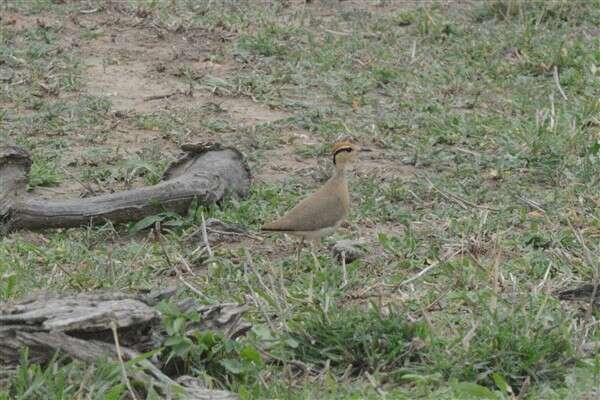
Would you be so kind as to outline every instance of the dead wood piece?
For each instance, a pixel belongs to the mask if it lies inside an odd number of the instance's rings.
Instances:
[[[131,299],[111,300],[101,302],[81,300],[72,298],[79,303],[70,302],[72,297],[63,301],[59,299],[54,301],[29,303],[26,307],[16,307],[7,309],[8,314],[0,315],[0,323],[6,324],[17,323],[39,324],[41,329],[47,330],[74,331],[94,331],[106,329],[107,325],[113,320],[119,328],[142,324],[151,323],[158,318],[158,312],[140,301]]]
[[[151,307],[162,299],[166,299],[176,293],[176,289],[169,288],[159,292],[144,294],[109,293],[105,292],[69,295],[65,296],[43,293],[31,296],[17,303],[0,305],[0,368],[5,371],[12,371],[19,365],[21,349],[29,347],[29,361],[36,363],[47,363],[57,351],[87,363],[93,363],[104,357],[119,362],[111,325],[117,327],[121,353],[130,360],[155,347],[162,346],[167,337],[160,322],[161,314]],[[194,310],[201,316],[200,321],[189,325],[190,334],[199,330],[209,330],[219,332],[229,338],[235,338],[247,332],[252,326],[241,318],[247,310],[246,306],[230,303],[206,306],[200,305],[191,298],[178,305],[183,312]],[[184,393],[184,398],[195,399],[238,399],[235,394],[224,391],[215,391],[202,387],[198,381],[189,377],[176,382],[163,373],[158,366],[146,359],[142,359],[137,363],[139,368],[131,373],[133,379],[149,385],[159,386],[161,392],[169,396],[177,391]]]
[[[138,293],[129,293],[105,291],[98,291],[91,293],[81,293],[74,295],[69,295],[46,292],[37,292],[20,300],[18,304],[0,304],[0,314],[8,307],[20,307],[32,303],[38,303],[54,301],[83,301],[92,302],[111,301],[127,299],[136,299],[150,306],[153,306],[164,300],[168,299],[175,295],[180,289],[174,285],[163,289]]]
[[[91,197],[54,201],[41,200],[30,198],[25,190],[27,173],[31,162],[30,155],[23,150],[15,147],[0,147],[0,234],[19,229],[33,229],[73,227],[106,222],[118,223],[136,221],[153,214],[166,210],[181,213],[185,213],[194,199],[201,205],[210,205],[223,200],[226,196],[245,197],[249,191],[251,175],[243,156],[239,151],[216,144],[185,145],[186,152],[182,158],[171,165],[165,174],[163,182],[149,187]]]
[[[251,328],[251,324],[241,319],[243,314],[249,310],[249,306],[232,303],[226,303],[208,306],[198,305],[196,301],[191,298],[179,304],[180,309],[184,312],[194,309],[202,317],[198,323],[189,326],[188,332],[195,330],[205,330],[214,331],[222,333],[224,337],[234,339],[243,335]]]
[[[0,305],[0,348],[0,364],[11,364],[18,361],[20,349],[24,346],[33,347],[34,359],[46,362],[55,351],[64,351],[62,344],[66,341],[61,335],[44,347],[35,341],[38,333],[54,334],[59,333],[68,334],[70,338],[86,339],[92,345],[79,357],[72,353],[77,352],[80,347],[72,346],[68,354],[87,362],[91,353],[97,358],[102,355],[103,348],[94,348],[93,343],[105,341],[109,342],[111,337],[109,327],[113,321],[122,332],[124,344],[134,344],[139,350],[147,350],[153,342],[149,330],[159,324],[160,314],[141,300],[135,299],[133,295],[100,293],[96,296],[89,294],[66,296],[62,298],[57,295],[43,294],[37,299],[32,296],[17,304],[8,304]]]
[[[15,200],[26,191],[27,183],[27,175],[32,164],[32,160],[30,155],[26,150],[13,146],[0,147],[0,228],[3,220],[8,217],[10,206]]]
[[[9,164],[13,163],[18,164],[24,164],[27,171],[30,167],[32,162],[30,154],[24,149],[14,146],[4,146],[0,148],[0,166],[4,166],[5,164]]]
[[[594,284],[584,284],[576,288],[571,289],[567,289],[559,291],[555,294],[557,298],[561,300],[580,301],[590,302],[592,300],[595,306],[600,307],[600,294],[597,290],[594,298],[592,299],[594,292]]]
[[[99,356],[106,355],[110,357],[114,356],[114,346],[108,343],[92,340],[84,340],[70,336],[63,332],[17,332],[15,337],[23,344],[30,348],[35,348],[39,355],[52,354],[57,351],[67,354],[72,357],[88,363],[93,363],[98,360]]]

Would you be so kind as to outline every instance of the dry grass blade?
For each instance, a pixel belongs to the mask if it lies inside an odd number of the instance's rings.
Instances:
[[[459,249],[440,260],[438,260],[422,270],[418,273],[412,277],[393,286],[392,289],[393,291],[398,290],[402,286],[404,286],[420,278],[425,275],[431,270],[441,264],[449,260],[463,251],[463,249]]]
[[[475,321],[472,326],[471,328],[463,338],[461,342],[464,349],[468,351],[470,344],[471,340],[475,337],[477,330],[478,329],[480,325],[480,321]]]
[[[300,361],[292,359],[290,360],[285,360],[272,354],[265,350],[257,346],[257,350],[264,356],[268,359],[274,362],[279,363],[283,365],[289,364],[294,366],[302,370],[305,375],[307,375],[310,373],[319,373],[304,363]]]
[[[123,360],[123,356],[119,342],[116,325],[113,320],[110,325],[112,332],[117,354],[121,368],[122,373],[124,381],[127,387],[129,392],[134,400],[138,400],[138,396],[131,385]]]
[[[484,209],[497,212],[500,211],[499,209],[483,205],[479,205],[469,201],[458,195],[449,191],[438,188],[427,176],[419,174],[414,174],[419,178],[424,179],[428,183],[430,187],[438,193],[447,200],[454,203],[458,205],[465,210],[469,207],[475,208]]]
[[[514,195],[514,197],[518,200],[542,213],[546,214],[546,211],[542,208],[540,204],[534,201],[518,195]]]
[[[163,94],[155,95],[144,97],[143,101],[145,102],[163,99],[169,98],[178,95],[184,94],[185,93],[180,90],[174,92]]]
[[[205,218],[203,213],[201,213],[202,227],[201,226],[203,240],[205,244],[209,257],[212,259],[214,255],[209,242],[208,237],[207,231]]]
[[[563,89],[560,84],[560,81],[558,71],[558,67],[555,65],[553,69],[553,77],[556,85],[560,93],[564,100],[568,100],[568,99]]]

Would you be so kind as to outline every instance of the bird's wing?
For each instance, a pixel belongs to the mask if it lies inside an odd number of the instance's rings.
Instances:
[[[333,193],[326,190],[322,190],[304,199],[287,213],[272,223],[265,225],[262,229],[266,231],[285,231],[289,232],[300,231],[313,231],[334,226],[346,217],[348,208],[339,194]]]

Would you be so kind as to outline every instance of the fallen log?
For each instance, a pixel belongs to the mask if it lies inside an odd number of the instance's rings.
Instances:
[[[60,296],[44,294],[34,295],[15,304],[0,304],[0,367],[11,371],[18,366],[22,349],[29,348],[29,361],[40,364],[47,363],[58,352],[87,363],[93,363],[105,357],[116,362],[122,357],[126,360],[134,359],[141,354],[162,346],[167,337],[162,327],[162,315],[152,305],[175,294],[175,290],[171,290],[145,295],[118,293],[97,293]],[[187,299],[177,305],[183,313],[194,309],[200,317],[199,321],[187,326],[188,330],[204,331],[208,330],[219,333],[227,338],[235,338],[245,334],[252,326],[241,318],[248,308],[237,304],[200,305],[192,299]],[[189,376],[174,380],[161,371],[161,366],[141,357],[132,376],[135,381],[158,387],[167,396],[178,390],[186,394],[185,398],[236,400],[236,395],[229,392],[203,388],[198,380]],[[120,345],[118,351],[115,342],[116,334]]]
[[[194,199],[201,205],[209,205],[222,201],[226,196],[245,197],[249,192],[251,175],[243,156],[238,150],[216,144],[194,144],[181,146],[185,153],[183,157],[171,164],[163,176],[163,181],[157,185],[93,197],[50,201],[32,198],[27,191],[27,175],[32,163],[30,154],[21,148],[10,146],[0,147],[0,235],[19,229],[37,229],[82,226],[107,222],[118,223],[136,221],[165,210],[181,213],[185,213]]]

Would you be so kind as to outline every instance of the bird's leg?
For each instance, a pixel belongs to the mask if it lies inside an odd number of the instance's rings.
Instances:
[[[320,270],[320,265],[314,251],[316,239],[314,239],[310,241],[310,248],[311,254],[313,258],[314,264],[314,268],[311,270],[309,280],[309,287],[308,302],[311,303],[313,302],[314,282],[315,272]]]
[[[316,243],[318,243],[318,239],[312,239],[310,243],[311,253],[314,262],[315,270],[318,271],[321,269],[320,266],[320,264],[316,255],[315,252]]]
[[[309,304],[312,304],[313,302],[314,282],[314,271],[310,271],[309,281],[308,298],[307,300]]]
[[[301,265],[300,264],[300,258],[301,252],[304,242],[304,237],[301,237],[300,241],[299,241],[296,253],[297,257],[297,266]]]
[[[345,288],[348,284],[348,278],[346,264],[346,256],[345,252],[342,252],[341,256],[342,258],[342,263],[343,281],[342,288]]]

